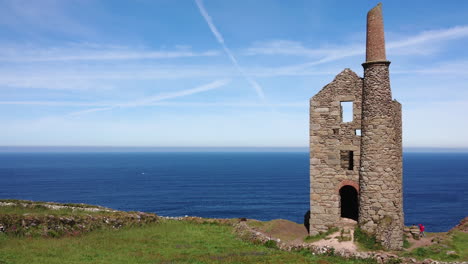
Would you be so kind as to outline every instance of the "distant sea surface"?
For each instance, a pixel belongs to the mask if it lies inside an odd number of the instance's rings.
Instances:
[[[282,218],[302,223],[304,215],[309,208],[309,154],[304,152],[273,153],[257,152],[241,152],[157,153],[0,153],[0,199],[15,199],[96,204],[120,210],[135,210],[155,213],[165,216],[194,216],[224,218],[244,217],[262,220],[268,220]],[[423,223],[429,232],[447,231],[468,214],[468,153],[404,153],[404,208],[406,225]]]

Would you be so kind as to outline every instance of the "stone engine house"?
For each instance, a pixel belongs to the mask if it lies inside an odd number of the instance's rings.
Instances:
[[[404,223],[402,193],[402,135],[401,104],[392,99],[389,77],[389,63],[386,59],[382,12],[381,3],[368,12],[367,19],[366,62],[362,64],[364,68],[364,79],[349,69],[344,70],[310,100],[310,214],[310,235],[325,231],[332,226],[339,226],[342,218],[348,218],[356,220],[361,228],[369,234],[373,234],[386,249],[398,250],[402,248]],[[346,110],[352,114],[347,115]]]

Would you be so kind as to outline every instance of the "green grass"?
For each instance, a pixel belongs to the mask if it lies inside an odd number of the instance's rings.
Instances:
[[[329,228],[326,232],[320,232],[319,234],[312,236],[308,236],[303,240],[306,242],[313,242],[318,241],[325,238],[329,235],[338,231],[340,230],[336,227],[331,227],[333,228]]]
[[[441,239],[440,238],[439,243],[434,244],[427,247],[416,248],[410,252],[405,252],[401,256],[412,257],[422,260],[428,258],[441,261],[468,261],[468,233],[464,233],[459,231],[455,231],[450,233],[449,233]],[[454,250],[455,254],[448,254],[446,253]]]
[[[180,221],[164,221],[157,224],[150,224],[140,227],[124,228],[120,230],[99,230],[76,237],[48,238],[37,237],[29,238],[24,238],[0,235],[0,264],[25,263],[29,264],[40,263],[52,264],[57,263],[312,263],[376,263],[372,260],[365,260],[345,259],[333,256],[316,256],[307,251],[297,252],[287,252],[252,243],[238,239],[229,225],[211,225]]]
[[[403,248],[407,249],[411,247],[411,243],[410,243],[405,235],[403,237]]]
[[[382,248],[381,244],[377,242],[375,236],[372,236],[363,231],[358,225],[355,229],[354,236],[355,241],[357,242],[360,249],[363,250],[381,250]]]

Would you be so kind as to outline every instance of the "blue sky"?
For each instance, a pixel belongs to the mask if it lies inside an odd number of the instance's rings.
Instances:
[[[135,0],[130,1],[102,0],[0,0],[0,123],[0,145],[21,146],[41,145],[54,146],[208,146],[304,147],[308,145],[308,100],[345,68],[350,68],[361,76],[364,59],[366,14],[378,1],[248,0],[225,1],[213,0]],[[392,63],[390,67],[393,96],[403,104],[404,147],[468,147],[468,1],[383,1],[387,49],[387,57]]]

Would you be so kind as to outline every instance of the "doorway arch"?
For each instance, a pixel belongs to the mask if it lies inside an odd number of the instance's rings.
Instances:
[[[341,217],[346,218],[352,219],[356,221],[358,221],[359,208],[358,199],[358,191],[352,186],[348,185],[344,185],[339,191],[340,197],[341,213]]]

